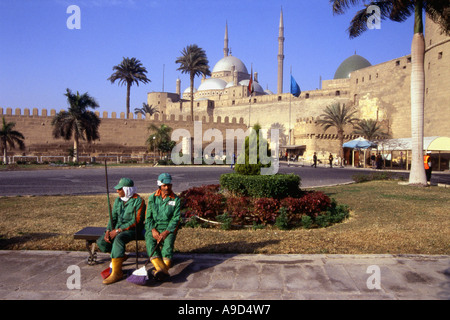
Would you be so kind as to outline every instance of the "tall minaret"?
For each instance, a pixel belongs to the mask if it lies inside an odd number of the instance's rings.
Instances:
[[[283,71],[284,49],[284,32],[283,13],[281,8],[280,19],[279,27],[278,48],[278,77],[277,94],[281,94],[283,91]]]
[[[228,32],[227,21],[226,23],[225,33],[224,42],[224,47],[223,51],[224,53],[224,57],[227,57],[229,52],[228,45]]]

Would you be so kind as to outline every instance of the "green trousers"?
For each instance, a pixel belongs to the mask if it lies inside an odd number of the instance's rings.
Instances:
[[[175,240],[176,238],[176,233],[170,233],[165,239],[161,246],[161,243],[158,248],[157,248],[152,256],[153,257],[167,258],[172,259]],[[146,230],[145,237],[147,253],[150,256],[157,243],[156,239],[153,238],[151,230]],[[163,229],[161,232],[164,231]]]
[[[135,239],[135,230],[126,230],[128,231],[123,231],[116,236],[110,244],[104,240],[104,234],[98,238],[97,243],[99,250],[105,253],[111,253],[111,258],[120,258],[125,256],[126,244],[131,241]]]

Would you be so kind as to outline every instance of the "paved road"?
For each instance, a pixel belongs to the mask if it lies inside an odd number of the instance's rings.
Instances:
[[[28,195],[59,195],[104,194],[106,190],[105,183],[105,171],[103,167],[89,167],[85,168],[66,168],[47,170],[0,171],[0,196]],[[145,166],[141,167],[108,167],[109,192],[114,192],[113,187],[121,177],[128,177],[134,180],[139,193],[151,193],[157,188],[156,183],[158,175],[162,172],[172,173],[175,192],[180,192],[194,186],[209,184],[217,184],[221,174],[233,171],[227,166],[204,166],[200,167],[190,166],[154,167]],[[292,164],[288,167],[285,163],[281,163],[279,173],[295,173],[301,177],[303,188],[349,183],[353,181],[352,176],[357,173],[366,173],[373,172],[372,169],[308,167],[303,167]],[[450,184],[450,174],[436,173],[432,177],[432,182],[438,182]],[[408,172],[395,172],[399,174],[408,177]]]

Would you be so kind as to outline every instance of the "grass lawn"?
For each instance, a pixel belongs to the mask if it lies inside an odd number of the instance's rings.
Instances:
[[[325,253],[334,254],[450,254],[450,189],[434,187],[420,188],[400,185],[395,181],[373,181],[363,183],[317,189],[336,199],[339,204],[347,204],[351,210],[351,217],[342,223],[321,229],[299,229],[284,231],[271,227],[259,230],[233,230],[225,231],[213,228],[180,228],[175,247],[175,251],[187,253],[226,253],[305,254]],[[106,226],[108,216],[106,195],[102,196],[58,196],[26,197],[0,197],[0,249],[59,250],[85,250],[84,241],[73,240],[73,234],[85,226]],[[141,240],[139,250],[145,251],[144,242]],[[134,251],[134,243],[128,245],[128,251]],[[147,200],[149,194],[140,194]],[[116,196],[111,196],[112,203]]]

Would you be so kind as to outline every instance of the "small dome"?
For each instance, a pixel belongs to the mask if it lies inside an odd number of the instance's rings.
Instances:
[[[344,60],[340,65],[336,71],[334,77],[334,79],[340,79],[349,78],[351,72],[371,66],[371,63],[367,60],[361,56],[355,54]]]
[[[188,87],[182,92],[185,93],[190,93],[191,92],[190,87]],[[198,91],[197,90],[194,86],[194,93]]]
[[[225,88],[229,88],[234,86],[234,82],[232,81],[230,82],[228,82]]]
[[[214,67],[212,71],[212,73],[225,71],[232,71],[232,66],[234,65],[236,71],[248,74],[248,71],[246,67],[242,61],[238,58],[233,56],[227,56],[218,61]]]
[[[227,84],[224,80],[217,78],[210,78],[200,83],[202,84],[198,87],[198,91],[207,90],[223,90]]]
[[[264,90],[259,83],[254,81],[253,83],[253,87],[255,92],[263,93],[263,94],[265,93]],[[248,88],[249,82],[250,81],[248,78],[247,80],[243,80],[239,82],[239,85],[247,86]]]

